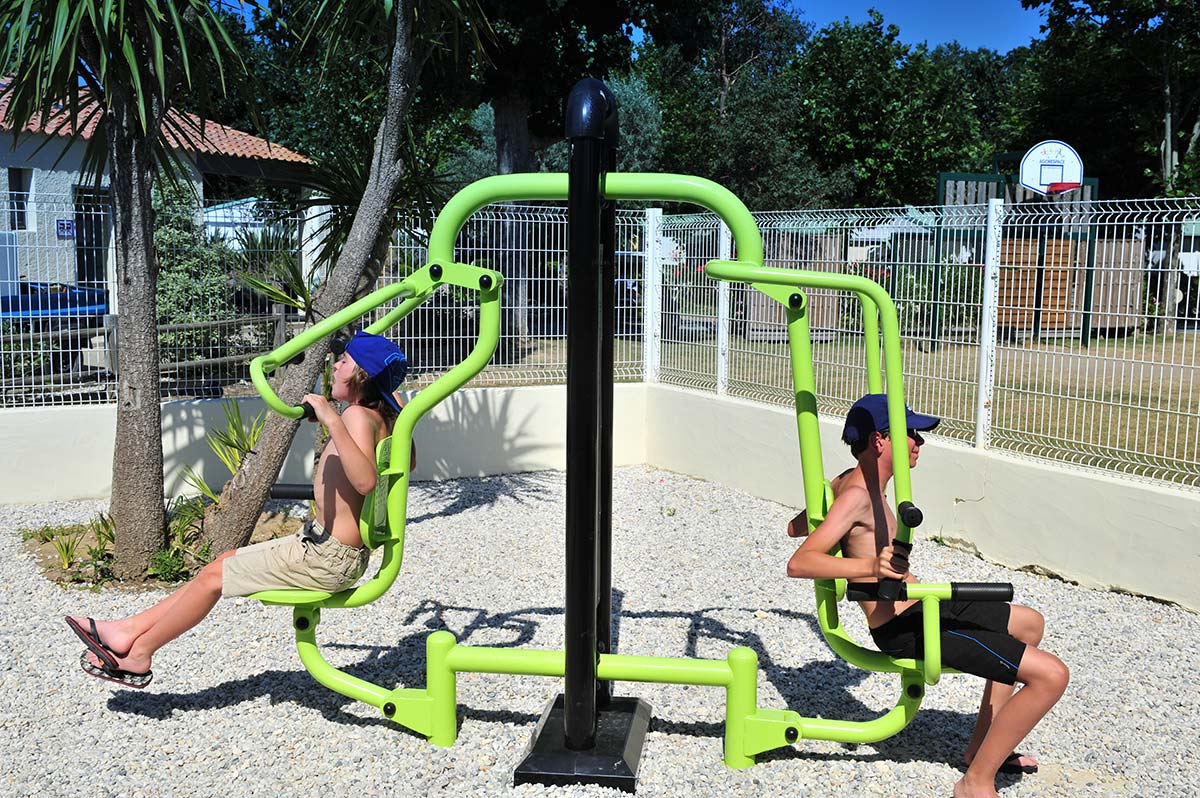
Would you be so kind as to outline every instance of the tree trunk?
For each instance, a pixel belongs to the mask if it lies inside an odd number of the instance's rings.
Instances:
[[[505,220],[501,227],[501,253],[498,259],[498,265],[506,280],[506,294],[512,297],[512,301],[503,305],[503,330],[508,333],[508,347],[502,347],[498,354],[504,361],[512,362],[520,356],[514,350],[529,339],[529,283],[530,277],[528,223],[517,220]],[[493,103],[498,174],[526,173],[537,171],[528,121],[530,112],[528,98],[512,91],[495,96]]]
[[[400,153],[404,138],[404,123],[417,77],[417,64],[413,57],[408,3],[397,4],[395,42],[388,74],[388,104],[376,136],[370,176],[345,245],[314,303],[317,318],[326,318],[371,289],[382,265],[392,233],[392,200],[404,174]],[[210,508],[205,525],[205,536],[212,541],[214,555],[246,544],[288,452],[299,423],[270,412],[254,451],[243,458],[240,469],[222,491],[219,503]],[[296,405],[304,394],[311,391],[322,371],[329,344],[327,339],[307,349],[304,361],[283,369],[283,381],[277,392],[285,402]]]
[[[130,95],[116,87],[110,93],[111,110],[106,115],[112,208],[115,230],[118,308],[118,398],[110,512],[116,524],[114,575],[122,579],[142,578],[149,566],[152,554],[161,548],[165,540],[159,358],[156,299],[157,261],[153,247],[152,191],[154,130],[142,135]],[[155,112],[155,119],[161,119],[161,102]]]

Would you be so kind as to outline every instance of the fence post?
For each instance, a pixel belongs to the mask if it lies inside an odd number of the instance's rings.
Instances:
[[[975,446],[980,449],[989,447],[992,422],[992,407],[997,337],[1000,261],[1004,199],[994,198],[988,204],[982,304],[980,314],[979,347],[979,369],[978,373]]]
[[[645,211],[644,243],[642,323],[643,337],[643,382],[654,383],[659,381],[661,346],[663,278],[662,247],[662,209],[650,208]]]
[[[299,219],[298,230],[300,269],[302,275],[311,282],[313,278],[315,269],[318,264],[326,233],[322,228],[323,217],[332,213],[332,207],[324,205],[318,206],[314,205],[308,207],[303,210]],[[318,279],[323,281],[324,275],[319,275]]]
[[[718,395],[725,395],[728,391],[729,366],[730,322],[730,281],[720,280],[717,286],[717,357],[716,390]],[[730,228],[722,221],[719,230],[719,240],[718,259],[725,260],[732,260],[732,237]]]

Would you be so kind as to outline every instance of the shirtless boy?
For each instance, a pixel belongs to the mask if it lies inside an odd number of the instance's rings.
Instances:
[[[151,660],[156,651],[200,622],[222,596],[243,596],[270,589],[304,589],[335,592],[353,585],[364,573],[370,553],[362,544],[358,522],[365,496],[376,484],[375,446],[388,435],[401,406],[393,394],[405,378],[407,363],[403,352],[388,339],[360,331],[347,343],[333,367],[332,398],[349,403],[340,416],[323,395],[307,394],[302,401],[312,406],[316,420],[328,429],[329,439],[313,476],[315,516],[296,536],[276,539],[226,552],[204,567],[193,580],[146,611],[124,619],[101,621],[69,615],[65,621],[87,646],[80,664],[87,674],[140,690],[152,681]]]
[[[1037,762],[1013,750],[1064,693],[1069,677],[1068,668],[1055,656],[1038,648],[1044,629],[1043,615],[1028,607],[998,602],[940,601],[942,664],[986,679],[976,727],[965,752],[966,773],[954,786],[954,798],[996,798],[995,779],[997,772],[1037,772]],[[877,590],[875,583],[884,578],[918,581],[908,570],[906,555],[892,545],[897,523],[884,494],[894,473],[885,394],[870,394],[857,401],[847,414],[843,437],[859,465],[839,477],[834,486],[836,497],[823,522],[804,541],[787,563],[788,576],[803,578],[845,578],[867,593]],[[860,601],[873,639],[881,651],[896,658],[919,658],[923,649],[921,610],[919,601]],[[909,467],[916,467],[923,439],[920,433],[935,428],[940,419],[914,413],[906,407]],[[829,552],[840,543],[844,557],[833,557]],[[797,517],[789,527],[789,534],[800,534]],[[1022,682],[1023,688],[1014,694],[1015,682]]]

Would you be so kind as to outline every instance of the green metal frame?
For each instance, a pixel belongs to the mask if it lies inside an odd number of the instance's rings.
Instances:
[[[337,692],[379,708],[386,717],[442,746],[451,746],[457,738],[456,674],[464,672],[563,677],[564,651],[459,646],[450,632],[438,631],[426,638],[426,688],[384,689],[330,666],[319,653],[314,633],[323,607],[355,607],[377,598],[393,583],[400,565],[409,478],[407,471],[413,428],[422,415],[480,371],[494,351],[499,335],[499,273],[453,262],[453,245],[468,216],[491,202],[567,199],[566,174],[522,174],[486,178],[466,187],[447,203],[430,234],[429,264],[399,284],[376,291],[251,364],[253,381],[271,408],[294,419],[301,411],[280,401],[266,381],[266,375],[311,344],[393,298],[403,299],[399,307],[368,328],[373,333],[385,330],[426,299],[439,284],[448,283],[480,291],[480,338],[468,358],[414,397],[397,419],[386,475],[388,534],[372,542],[386,549],[380,573],[364,585],[336,594],[307,591],[270,591],[254,596],[268,603],[293,605],[297,645],[302,662],[318,681]],[[745,205],[728,190],[706,179],[680,175],[608,173],[604,181],[606,198],[692,202],[712,210],[731,228],[739,261],[710,261],[705,270],[713,278],[746,283],[783,304],[787,313],[803,480],[810,524],[820,523],[833,499],[823,473],[806,297],[800,288],[838,289],[856,294],[863,306],[869,391],[882,392],[887,376],[889,421],[895,429],[906,429],[897,316],[892,299],[880,285],[862,277],[764,267],[761,233]],[[845,580],[820,580],[817,584],[818,618],[832,649],[849,662],[871,670],[900,673],[902,694],[894,708],[875,720],[860,722],[803,717],[794,711],[762,709],[757,706],[757,653],[746,647],[731,648],[725,660],[599,654],[597,666],[598,679],[715,686],[726,688],[724,762],[732,768],[749,767],[758,754],[808,738],[858,743],[878,741],[896,734],[913,719],[924,694],[924,683],[935,684],[941,676],[937,602],[950,598],[950,585],[908,585],[908,597],[923,601],[925,633],[924,661],[894,659],[854,643],[839,624],[836,604],[845,592]],[[906,440],[893,436],[896,504],[912,499]],[[912,531],[900,523],[896,537],[909,542]]]

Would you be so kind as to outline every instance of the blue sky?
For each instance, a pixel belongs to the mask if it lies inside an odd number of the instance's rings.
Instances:
[[[986,47],[1003,53],[1041,37],[1039,30],[1042,20],[1040,12],[1023,9],[1019,0],[793,0],[792,7],[802,12],[801,18],[818,29],[829,23],[849,17],[852,23],[866,22],[868,9],[874,8],[881,12],[886,23],[896,25],[900,30],[900,40],[913,44],[926,40],[931,46],[956,40],[969,49]]]

